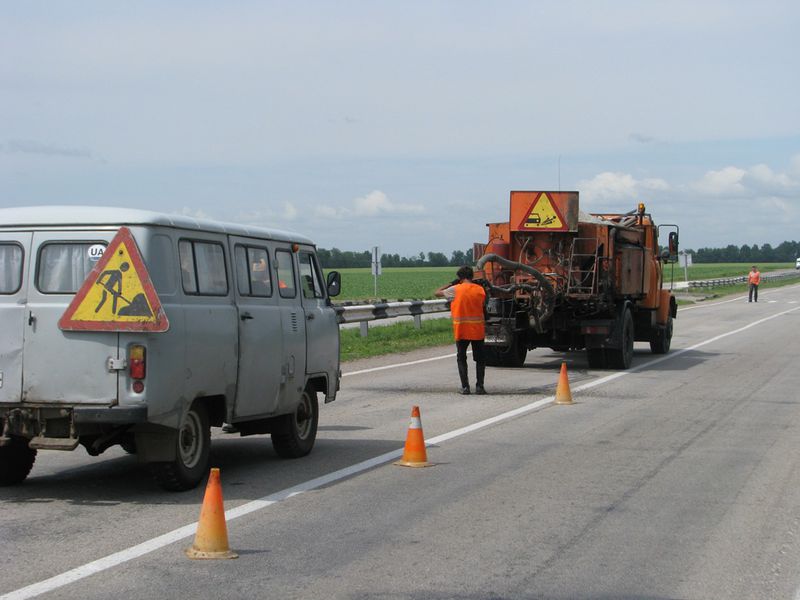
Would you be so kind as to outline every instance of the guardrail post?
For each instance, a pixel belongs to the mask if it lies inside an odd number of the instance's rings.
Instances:
[[[421,329],[422,323],[422,319],[420,314],[416,314],[415,316],[414,314],[414,325],[416,329]]]
[[[368,331],[369,327],[367,321],[363,321],[361,322],[360,323],[360,336],[363,337],[367,337],[368,335]]]

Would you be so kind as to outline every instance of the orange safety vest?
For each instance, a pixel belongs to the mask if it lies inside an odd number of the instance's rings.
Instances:
[[[451,304],[451,311],[455,340],[483,340],[485,336],[484,307],[485,291],[482,286],[468,282],[455,285],[455,296]]]
[[[760,272],[756,271],[757,272],[750,272],[749,275],[748,280],[750,284],[759,285],[760,283]]]

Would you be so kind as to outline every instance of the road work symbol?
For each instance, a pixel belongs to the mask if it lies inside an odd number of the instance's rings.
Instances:
[[[63,330],[104,331],[167,331],[169,324],[129,228],[122,227],[114,238],[79,290],[72,302],[59,321],[59,327]]]
[[[566,230],[566,226],[558,208],[546,193],[542,192],[536,198],[527,212],[526,216],[520,225],[519,229],[557,230],[561,231]]]

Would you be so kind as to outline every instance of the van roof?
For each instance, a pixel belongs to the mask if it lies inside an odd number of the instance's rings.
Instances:
[[[265,238],[314,245],[311,239],[297,233],[275,229],[202,219],[176,214],[167,214],[136,209],[88,206],[32,206],[24,207],[0,208],[0,228],[46,227],[148,225],[152,225],[201,231],[208,231],[243,236]]]

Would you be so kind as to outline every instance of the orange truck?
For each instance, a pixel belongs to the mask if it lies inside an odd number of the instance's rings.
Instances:
[[[653,353],[664,354],[669,351],[677,308],[676,301],[670,289],[664,289],[664,266],[678,261],[678,225],[657,226],[643,204],[626,214],[588,214],[579,210],[579,192],[511,191],[509,221],[489,224],[488,244],[475,244],[476,271],[475,280],[486,288],[486,361],[491,366],[522,366],[529,348],[548,347],[558,351],[585,350],[591,368],[627,369],[632,363],[634,341],[648,341]],[[658,243],[662,228],[667,235],[667,246],[662,250]]]

